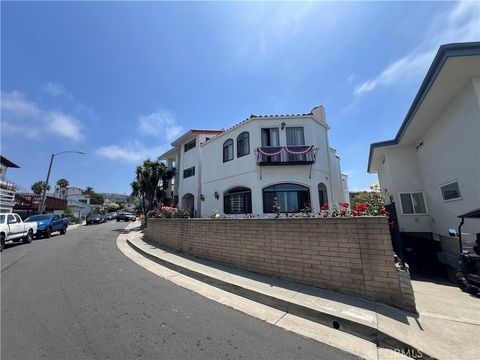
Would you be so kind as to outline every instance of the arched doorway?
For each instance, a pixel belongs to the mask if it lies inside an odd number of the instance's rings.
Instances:
[[[326,204],[328,204],[328,195],[326,185],[323,183],[319,183],[318,187],[319,199],[319,203],[320,207],[321,207]]]
[[[193,194],[189,193],[186,193],[182,198],[182,208],[191,210],[190,211],[190,215],[191,217],[195,217],[195,208],[194,203],[195,199]]]

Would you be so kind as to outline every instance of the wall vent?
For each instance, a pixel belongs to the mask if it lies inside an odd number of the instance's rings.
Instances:
[[[416,151],[417,151],[423,147],[424,145],[423,139],[416,145],[415,149],[416,147]]]

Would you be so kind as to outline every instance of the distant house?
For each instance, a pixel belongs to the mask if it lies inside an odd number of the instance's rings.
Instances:
[[[126,211],[131,212],[135,211],[136,205],[133,203],[126,203],[123,205],[123,209]]]
[[[17,185],[7,179],[6,175],[8,168],[19,168],[19,166],[14,163],[6,158],[0,155],[0,213],[11,213],[14,206],[15,200],[15,196],[17,189]]]
[[[480,42],[451,44],[441,46],[397,134],[395,139],[371,144],[368,165],[368,172],[378,174],[381,187],[386,188],[395,207],[398,218],[398,227],[403,236],[405,255],[419,264],[435,259],[453,268],[457,267],[459,247],[457,238],[449,235],[449,229],[456,229],[459,223],[457,216],[479,207],[480,203]],[[480,233],[480,221],[471,221],[463,227],[465,241],[472,242],[476,233]]]
[[[341,175],[340,160],[335,150],[329,146],[328,129],[324,106],[317,106],[309,113],[293,115],[282,115],[252,116],[227,130],[190,130],[172,143],[172,149],[160,156],[172,168],[174,163],[177,173],[166,194],[181,208],[189,208],[196,217],[208,217],[214,210],[227,215],[256,214],[270,214],[274,212],[274,203],[278,202],[281,213],[297,213],[308,207],[318,212],[322,205],[348,201],[348,187],[346,175]]]
[[[31,215],[38,214],[39,207],[41,199],[41,195],[30,193],[17,193],[15,196],[15,203],[13,211],[19,214],[23,219]],[[45,213],[52,213],[63,214],[67,207],[67,201],[47,194],[45,200]]]
[[[92,211],[92,207],[90,204],[90,196],[84,192],[81,188],[75,187],[61,187],[57,185],[54,192],[55,197],[62,199],[67,200],[68,206],[72,211],[75,217],[85,217]]]

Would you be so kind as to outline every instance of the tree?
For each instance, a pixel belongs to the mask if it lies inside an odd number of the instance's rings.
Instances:
[[[95,205],[103,205],[104,201],[104,197],[95,192],[92,193],[90,193],[90,204]]]
[[[119,210],[120,209],[120,205],[116,203],[110,203],[107,208],[108,211],[111,212],[115,212]]]
[[[45,188],[45,182],[43,181],[36,181],[31,187],[31,189],[35,195],[41,195],[43,191]],[[48,192],[51,188],[50,185],[48,185],[46,189]]]
[[[90,196],[90,204],[95,205],[103,205],[104,201],[104,197],[94,191],[92,186],[91,188],[90,186],[88,187],[85,188],[87,189],[83,192],[86,194]]]
[[[160,201],[160,200],[165,198],[165,191],[160,189],[159,185],[161,181],[164,189],[165,189],[166,180],[168,183],[168,177],[172,178],[175,173],[174,171],[168,169],[166,165],[158,160],[152,161],[148,159],[144,161],[143,165],[137,167],[135,180],[131,183],[132,191],[132,196],[137,197],[140,201],[141,208],[145,216],[145,227],[147,227],[148,216],[148,212],[153,209]]]
[[[67,188],[69,185],[69,181],[66,179],[62,178],[58,180],[56,184],[58,186],[61,188]]]

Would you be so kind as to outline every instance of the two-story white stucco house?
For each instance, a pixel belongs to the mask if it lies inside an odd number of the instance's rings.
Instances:
[[[172,143],[173,148],[159,157],[171,167],[175,166],[177,174],[168,192],[178,206],[192,209],[196,217],[209,217],[215,210],[226,215],[274,213],[273,200],[277,199],[282,213],[295,213],[309,206],[317,213],[323,204],[348,201],[348,190],[347,177],[341,174],[340,159],[329,145],[327,125],[324,106],[318,106],[308,114],[288,115],[252,116],[227,130],[190,130]]]
[[[458,261],[458,239],[449,235],[449,229],[457,229],[459,222],[458,216],[476,208],[480,207],[480,42],[443,45],[439,50],[397,134],[395,139],[372,144],[370,150],[368,172],[377,173],[381,187],[386,188],[395,207],[398,218],[398,226],[406,241],[405,250],[417,253],[418,261],[423,261],[430,256],[438,257],[441,262],[455,268]],[[480,231],[480,221],[470,220],[463,228],[465,241],[471,242]]]

